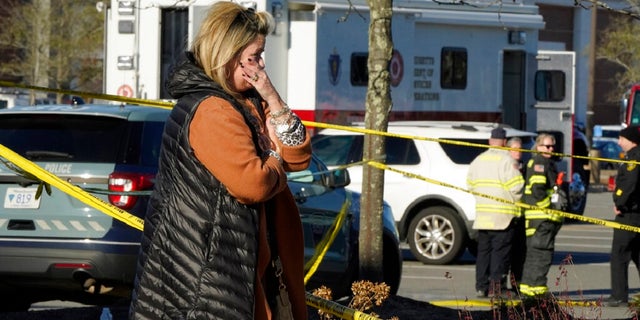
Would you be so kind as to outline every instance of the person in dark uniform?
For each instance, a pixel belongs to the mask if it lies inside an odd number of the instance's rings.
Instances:
[[[632,259],[640,275],[640,233],[622,230],[615,228],[613,235],[610,266],[611,278],[611,296],[602,303],[606,306],[615,307],[628,304],[628,267]],[[617,171],[615,191],[613,195],[615,222],[640,228],[640,163],[622,163]],[[640,126],[630,126],[620,131],[618,143],[626,154],[625,160],[634,161],[640,161],[640,149],[638,145],[640,141]]]
[[[547,275],[553,259],[555,238],[562,224],[562,216],[547,212],[541,209],[553,208],[552,203],[553,188],[555,184],[558,173],[555,162],[550,152],[554,152],[555,138],[552,134],[541,133],[536,139],[534,150],[539,151],[526,163],[525,188],[522,201],[537,208],[525,209],[526,256],[520,288],[520,292],[527,297],[545,296],[548,292]]]
[[[522,279],[526,252],[525,218],[523,213],[521,216],[514,219],[515,231],[511,253],[510,269],[511,275],[510,281],[513,289],[517,288]],[[522,149],[522,140],[518,137],[513,137],[507,140],[506,146],[512,148],[509,152],[511,156],[518,163],[518,169],[524,177],[525,171],[524,165],[522,161],[522,152],[518,149]]]

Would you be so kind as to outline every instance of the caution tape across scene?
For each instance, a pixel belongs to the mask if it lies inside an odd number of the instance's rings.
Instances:
[[[143,230],[144,220],[106,202],[94,196],[89,192],[67,182],[32,162],[0,144],[0,160],[7,159],[3,163],[9,168],[20,174],[27,174],[40,180],[45,189],[52,186],[94,208],[138,230]],[[351,203],[351,194],[348,192],[348,197],[331,227],[324,235],[315,250],[314,256],[305,264],[306,275],[304,279],[305,284],[316,271],[328,249],[332,244],[346,219],[346,213]],[[152,107],[171,108],[174,103],[122,97],[110,95],[96,94],[66,90],[55,90],[46,88],[8,83],[0,80],[0,86],[10,86],[27,89],[47,91],[80,96],[144,105]],[[369,320],[375,320],[380,319],[354,309],[343,306],[337,303],[314,296],[307,292],[306,297],[307,304],[346,320],[356,319]],[[105,194],[114,193],[107,190],[88,190],[92,192]],[[118,194],[131,194],[128,192],[118,192]]]
[[[0,145],[0,156],[49,185],[53,186],[74,197],[86,204],[130,226],[139,230],[143,229],[144,220],[101,200],[88,192],[59,178],[4,146]],[[635,232],[640,232],[640,228],[600,219],[587,217],[556,210],[544,208],[539,208],[519,202],[515,203],[487,195],[474,192],[440,181],[435,180],[412,173],[393,168],[380,161],[364,161],[341,166],[337,169],[343,169],[351,166],[366,164],[382,170],[387,170],[430,183],[470,193],[476,196],[488,198],[501,202],[510,203],[526,209],[537,209],[567,218],[612,228]],[[175,102],[122,97],[122,96],[55,89],[19,84],[0,80],[0,87],[10,87],[58,93],[153,107],[171,109]],[[529,149],[518,149],[442,139],[398,134],[354,127],[307,121],[301,121],[307,126],[319,128],[330,128],[366,134],[373,134],[392,137],[429,141],[474,147],[493,148],[533,153],[537,152]],[[305,283],[314,273],[343,223],[350,201],[350,197],[343,205],[340,213],[329,230],[319,244],[313,257],[305,266],[308,273],[305,277]],[[342,319],[359,319],[368,320],[377,318],[328,300],[322,299],[307,292],[306,300],[308,305],[327,312]],[[460,307],[461,302],[466,306],[488,306],[495,305],[494,301],[466,300],[439,301],[431,302],[435,305],[451,307]],[[618,160],[558,153],[550,153],[555,156],[620,163],[637,163],[634,161]],[[592,305],[593,302],[574,302],[567,302],[574,305]]]

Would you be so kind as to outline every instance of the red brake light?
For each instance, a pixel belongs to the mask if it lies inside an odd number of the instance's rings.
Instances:
[[[109,177],[108,187],[109,191],[126,192],[148,190],[152,188],[153,184],[154,174],[124,173],[112,173]],[[131,209],[136,203],[138,196],[130,195],[110,194],[108,197],[110,203],[124,210]]]
[[[55,263],[54,262],[53,267],[57,269],[93,269],[92,265],[85,263]]]

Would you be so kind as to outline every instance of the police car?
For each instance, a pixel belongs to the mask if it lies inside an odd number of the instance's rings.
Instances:
[[[96,294],[111,294],[121,286],[132,285],[140,245],[141,231],[97,210],[65,192],[44,184],[27,171],[13,164],[7,154],[0,154],[0,192],[3,202],[0,212],[0,287],[21,288],[63,287]],[[37,105],[0,110],[0,144],[60,178],[100,199],[143,220],[149,194],[153,187],[164,123],[171,111],[152,107],[84,104],[80,105]],[[329,172],[322,162],[314,157],[308,170],[293,174],[289,183],[300,209],[305,231],[305,257],[310,259],[345,203],[349,203],[344,214],[346,221],[311,281],[310,287],[325,284],[342,293],[349,291],[351,283],[357,276],[357,251],[359,212],[359,194],[343,189],[350,181],[347,171]],[[386,205],[384,239],[385,279],[395,293],[399,287],[402,261],[391,210]],[[11,291],[3,295],[2,309],[21,309],[18,297]]]

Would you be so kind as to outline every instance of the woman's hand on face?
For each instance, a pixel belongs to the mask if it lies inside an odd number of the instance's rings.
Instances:
[[[239,63],[243,71],[243,78],[252,86],[253,86],[263,99],[268,103],[280,100],[279,96],[268,75],[264,69],[264,64],[263,60],[260,60],[256,63],[253,59],[249,58],[246,63]]]

